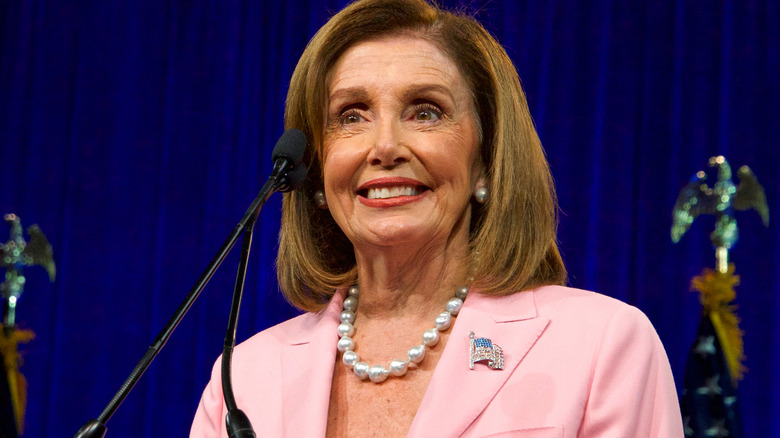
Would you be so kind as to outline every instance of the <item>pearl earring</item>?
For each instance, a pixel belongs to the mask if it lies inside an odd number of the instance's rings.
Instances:
[[[480,204],[484,204],[486,202],[489,193],[487,188],[485,187],[480,187],[475,190],[474,195],[475,200]]]
[[[317,190],[314,194],[313,199],[316,206],[321,209],[326,209],[328,208],[327,201],[325,194],[322,190]]]

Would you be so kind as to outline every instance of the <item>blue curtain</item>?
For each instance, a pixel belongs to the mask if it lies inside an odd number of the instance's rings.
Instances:
[[[37,332],[37,339],[23,347],[29,394],[26,437],[69,436],[106,405],[247,207],[270,169],[270,151],[282,131],[284,98],[291,72],[308,39],[344,1],[102,1],[8,0],[0,2],[0,213],[16,212],[26,225],[38,223],[54,246],[59,277],[50,285],[43,271],[29,270],[26,292],[19,302],[18,323]],[[466,5],[504,45],[518,67],[556,182],[562,211],[559,239],[572,286],[595,290],[638,306],[651,318],[665,345],[679,386],[701,312],[696,294],[688,291],[690,278],[715,261],[708,237],[714,221],[699,218],[677,246],[670,243],[671,210],[680,187],[714,155],[723,154],[735,165],[749,164],[764,186],[774,221],[767,230],[753,211],[737,216],[742,236],[731,256],[741,277],[737,300],[744,330],[748,372],[739,389],[747,436],[780,436],[780,252],[780,153],[780,5],[772,0],[547,2],[478,1]],[[185,436],[214,359],[220,354],[236,265],[235,253],[228,259],[129,398],[109,423],[109,436]],[[239,329],[239,339],[297,314],[280,298],[273,271],[281,199],[275,197],[263,210],[256,234]],[[462,8],[462,0],[443,3]]]

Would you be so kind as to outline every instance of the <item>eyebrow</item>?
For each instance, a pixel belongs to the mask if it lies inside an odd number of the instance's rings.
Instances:
[[[405,90],[403,96],[405,100],[408,100],[415,96],[422,95],[430,93],[442,94],[454,101],[455,100],[450,87],[444,85],[438,84],[414,84]]]
[[[361,87],[350,87],[346,88],[338,89],[333,93],[329,97],[329,101],[344,98],[348,98],[360,100],[367,100],[369,97],[368,93],[365,88]]]
[[[450,87],[441,84],[429,83],[423,83],[421,84],[412,84],[403,91],[402,99],[407,101],[415,97],[431,93],[444,95],[455,102],[455,98]],[[336,100],[342,99],[346,99],[362,101],[367,101],[371,100],[371,96],[366,88],[361,86],[338,89],[329,96],[329,104]]]

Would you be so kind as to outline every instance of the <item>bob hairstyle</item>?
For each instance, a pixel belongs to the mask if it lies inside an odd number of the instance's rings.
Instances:
[[[486,294],[505,295],[547,284],[564,284],[566,272],[556,244],[557,202],[548,163],[533,125],[527,102],[514,65],[501,45],[473,18],[446,11],[424,0],[357,0],[335,15],[315,34],[302,55],[292,77],[286,103],[285,127],[303,130],[309,142],[305,158],[309,164],[309,173],[302,189],[284,195],[277,267],[278,282],[287,300],[300,309],[314,311],[321,309],[338,288],[357,282],[354,248],[327,210],[318,209],[312,201],[313,193],[322,187],[323,136],[329,92],[327,85],[331,70],[344,51],[360,42],[392,35],[410,35],[430,41],[452,59],[467,82],[472,93],[480,131],[479,157],[485,169],[490,197],[484,205],[473,203],[469,237],[470,250],[469,267],[474,286]]]

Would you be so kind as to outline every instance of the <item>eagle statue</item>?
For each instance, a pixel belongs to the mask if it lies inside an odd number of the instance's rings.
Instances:
[[[691,178],[690,182],[681,189],[673,210],[673,221],[671,229],[671,239],[676,244],[689,228],[696,217],[703,214],[716,215],[716,228],[710,236],[713,246],[728,251],[738,240],[738,229],[733,214],[734,210],[747,210],[754,209],[760,216],[765,226],[769,224],[769,213],[764,190],[749,167],[744,165],[738,169],[739,185],[734,185],[731,168],[727,160],[721,155],[709,159],[709,166],[718,169],[718,181],[710,188],[706,183],[707,174],[703,171],[699,171]]]
[[[0,286],[0,292],[7,303],[3,322],[6,327],[13,327],[15,323],[15,312],[16,304],[24,289],[25,278],[22,273],[25,266],[39,265],[45,268],[49,276],[50,281],[54,281],[56,274],[56,267],[53,258],[53,250],[46,237],[37,225],[33,225],[28,228],[30,239],[28,243],[24,239],[20,218],[14,214],[5,214],[4,219],[11,227],[9,240],[5,243],[0,245],[0,267],[5,268],[5,279]]]

